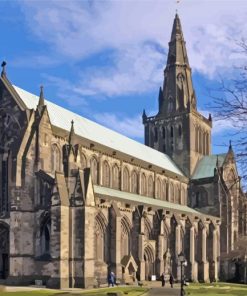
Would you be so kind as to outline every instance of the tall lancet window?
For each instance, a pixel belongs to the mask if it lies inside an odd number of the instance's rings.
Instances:
[[[92,157],[90,161],[90,166],[92,181],[95,184],[97,184],[98,174],[98,165],[97,161],[95,157]]]
[[[146,177],[144,173],[142,173],[141,178],[141,194],[143,195],[147,195],[147,182]]]
[[[103,164],[103,181],[102,179],[103,186],[108,187],[110,187],[110,167],[107,161],[104,161]]]
[[[117,164],[116,163],[113,167],[112,172],[112,187],[115,189],[119,189],[120,187],[120,179],[119,168]]]
[[[126,191],[130,191],[129,180],[129,172],[126,166],[123,171],[123,190]]]
[[[60,169],[61,157],[60,152],[58,146],[54,144],[53,146],[52,144],[52,168],[53,172],[58,171],[60,171],[61,167]]]
[[[131,192],[134,193],[138,193],[138,176],[136,172],[137,171],[133,171],[131,177]]]

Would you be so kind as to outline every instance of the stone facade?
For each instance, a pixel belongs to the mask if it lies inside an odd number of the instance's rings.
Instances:
[[[160,90],[160,108],[157,116],[147,117],[144,113],[145,135],[145,144],[166,153],[175,161],[166,158],[167,166],[160,166],[151,157],[148,162],[135,156],[130,146],[128,153],[116,150],[109,145],[104,145],[104,134],[101,135],[102,143],[80,135],[76,132],[77,114],[70,127],[63,128],[52,121],[52,110],[48,107],[41,87],[37,108],[28,108],[24,98],[29,94],[20,91],[8,81],[4,65],[0,81],[0,242],[0,278],[9,284],[30,284],[37,280],[42,280],[47,286],[56,288],[79,287],[91,287],[106,283],[109,271],[113,271],[120,282],[150,279],[153,274],[159,277],[164,271],[168,276],[171,272],[179,281],[181,269],[177,254],[183,252],[188,263],[185,267],[186,278],[193,281],[209,281],[218,280],[221,266],[226,269],[220,262],[220,255],[224,253],[229,254],[234,247],[240,232],[246,234],[246,198],[240,198],[240,181],[238,177],[232,149],[230,148],[222,163],[217,159],[213,168],[213,176],[204,178],[193,178],[195,171],[203,157],[210,154],[211,118],[206,119],[196,111],[196,99],[194,91],[179,19],[177,15],[174,23],[163,90]],[[148,147],[147,152],[152,151],[153,157],[161,154]],[[173,168],[175,162],[183,172]],[[178,77],[177,82],[171,77]]]

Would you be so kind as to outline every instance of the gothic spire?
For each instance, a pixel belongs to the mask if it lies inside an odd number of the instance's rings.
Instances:
[[[40,89],[40,93],[39,98],[38,107],[41,107],[45,105],[44,98],[43,87],[41,84]]]
[[[167,63],[164,73],[163,97],[160,106],[159,114],[166,114],[183,111],[187,109],[188,112],[190,112],[190,107],[188,110],[188,105],[192,108],[196,109],[196,100],[195,93],[193,88],[191,72],[191,67],[190,69],[187,53],[181,25],[180,19],[177,13],[176,13],[173,25],[169,47]]]
[[[183,34],[180,19],[177,13],[176,13],[174,21],[172,30],[171,37],[169,44],[168,64],[173,65],[177,63],[181,65],[185,65],[183,64],[189,65]]]
[[[147,116],[145,110],[146,109],[143,109],[142,120],[143,118],[143,122],[144,124],[147,118]]]
[[[71,123],[71,127],[69,137],[69,141],[68,139],[69,145],[70,145],[74,144],[72,143],[74,138],[75,133],[74,130],[74,122],[72,119]]]
[[[1,76],[3,76],[1,77],[6,76],[6,65],[7,65],[6,61],[3,61],[1,65],[2,69]]]
[[[232,141],[230,139],[229,144],[229,150],[232,150]]]

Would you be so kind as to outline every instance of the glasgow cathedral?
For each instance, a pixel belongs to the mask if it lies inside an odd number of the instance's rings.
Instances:
[[[223,154],[215,155],[211,153],[211,131],[213,124],[211,115],[206,118],[197,111],[197,100],[180,20],[177,13],[173,24],[167,61],[164,71],[164,82],[159,91],[157,114],[150,116],[143,112],[143,118],[145,145],[137,142],[46,100],[42,86],[38,97],[12,84],[7,76],[6,63],[3,61],[0,86],[0,282],[10,285],[29,285],[40,279],[48,288],[93,287],[97,284],[104,284],[110,271],[114,272],[118,281],[122,283],[130,283],[136,280],[149,280],[152,275],[172,274],[178,281],[181,277],[178,256],[182,251],[186,259],[185,273],[187,280],[205,282],[232,279],[237,273],[242,281],[245,254],[239,242],[247,235],[247,201],[242,189],[232,146]]]

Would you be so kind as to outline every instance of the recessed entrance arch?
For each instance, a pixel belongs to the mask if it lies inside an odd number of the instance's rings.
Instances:
[[[154,260],[155,262],[154,252],[152,248],[149,245],[145,247],[144,252],[145,270],[145,280],[150,280],[152,275],[156,274],[155,273],[155,267]]]
[[[8,277],[9,271],[9,227],[6,223],[0,222],[0,279],[5,279]]]

